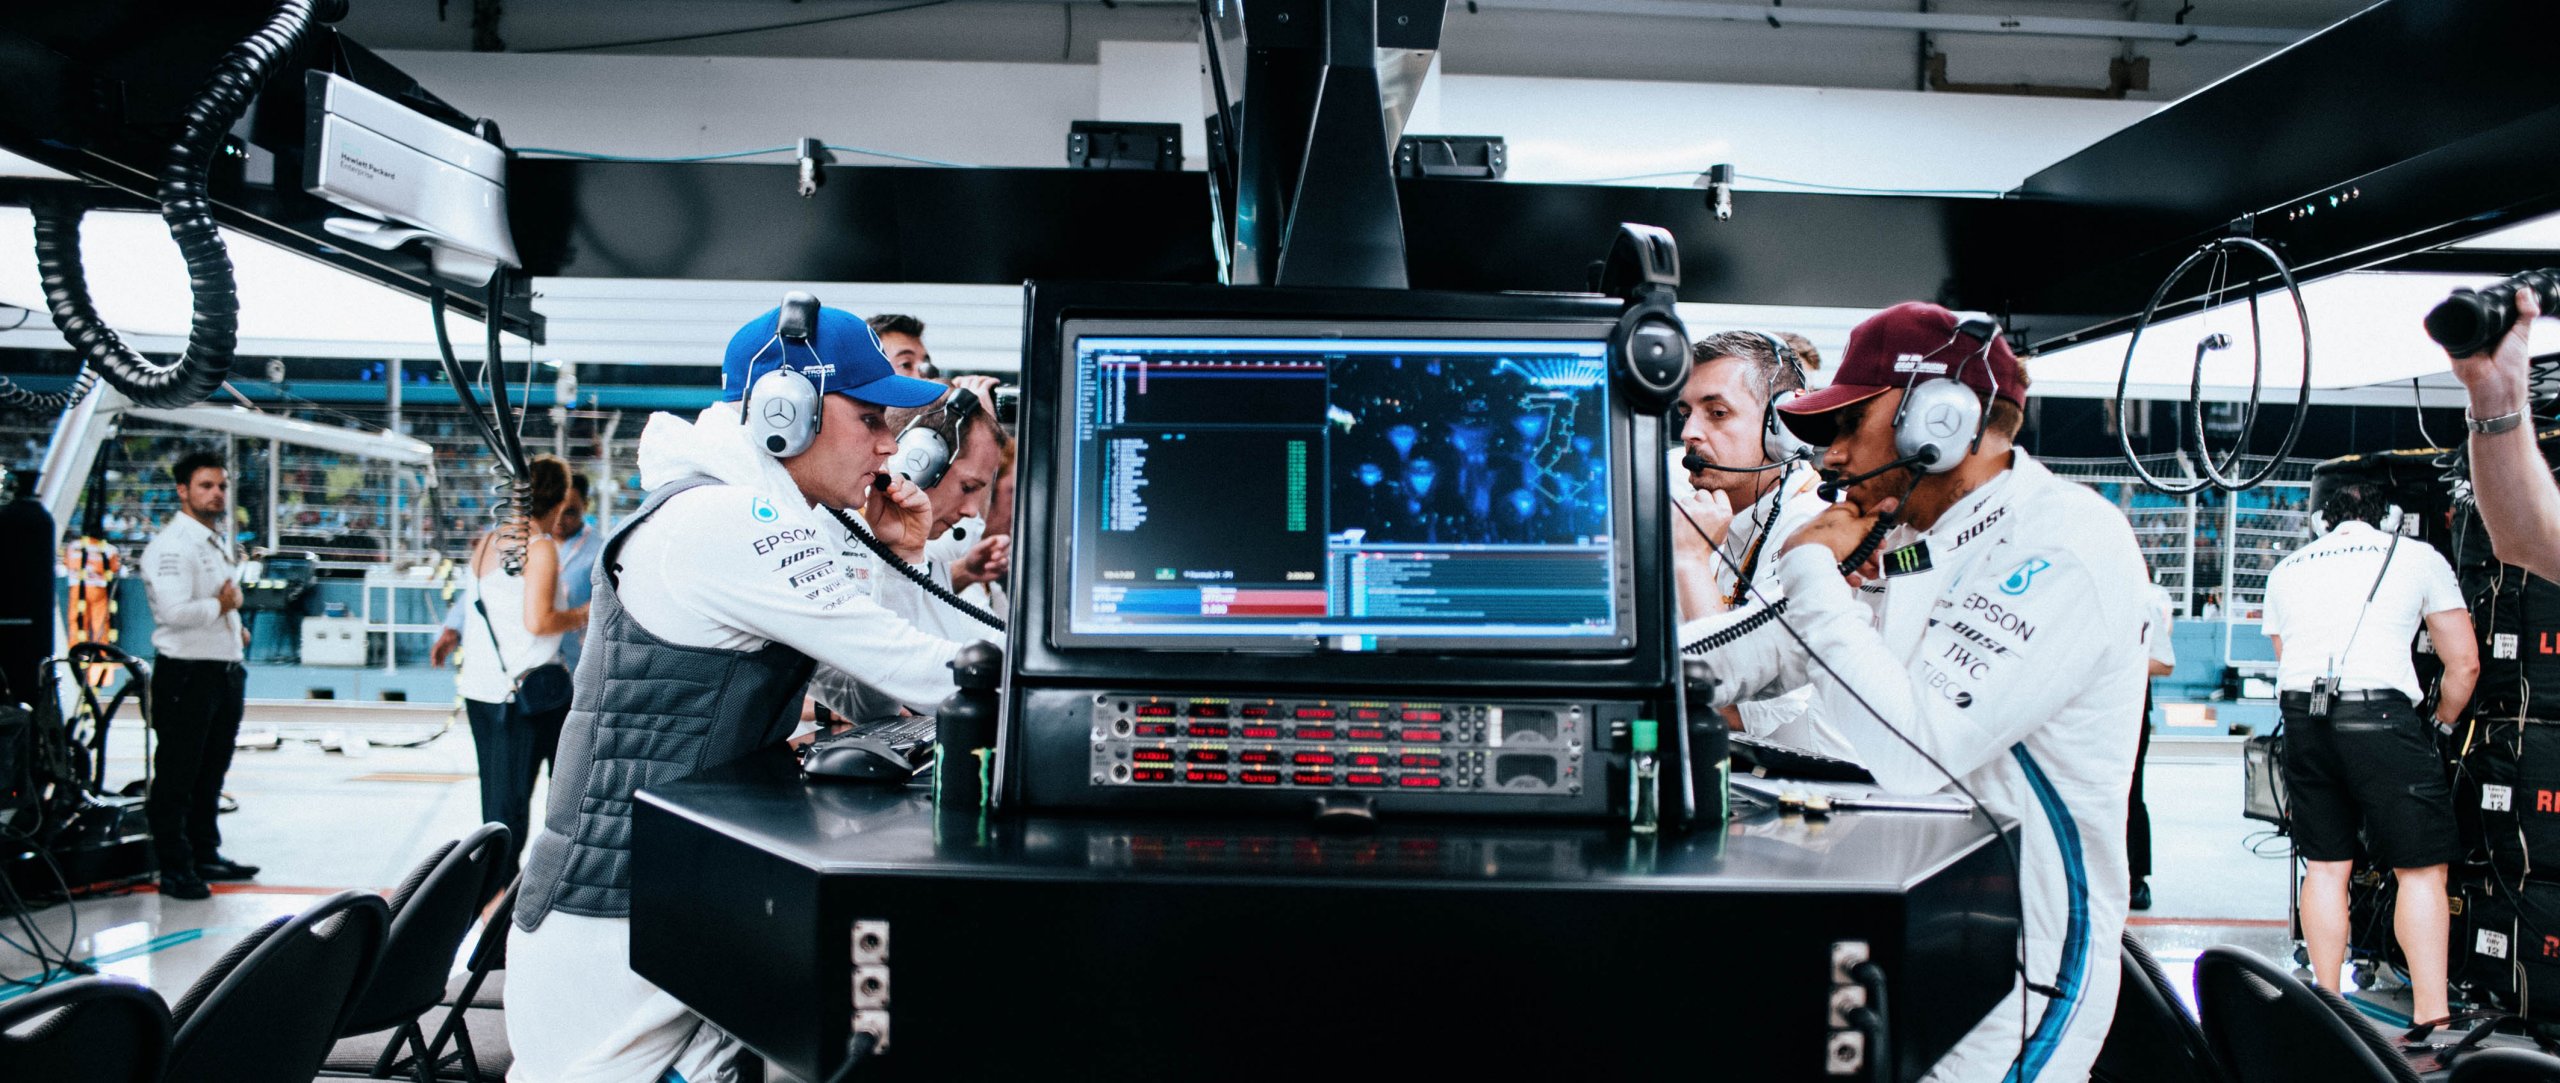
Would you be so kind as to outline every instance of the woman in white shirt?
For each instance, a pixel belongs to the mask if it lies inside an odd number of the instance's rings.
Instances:
[[[513,877],[530,828],[530,803],[537,770],[555,751],[568,705],[563,695],[555,707],[518,701],[543,683],[527,679],[538,667],[558,666],[561,635],[586,625],[586,607],[567,608],[555,537],[565,516],[584,516],[571,491],[568,468],[562,460],[545,454],[528,463],[532,483],[524,519],[484,533],[475,546],[469,569],[462,655],[456,681],[469,720],[478,763],[482,820],[504,824],[513,835],[513,848],[489,889],[492,893]],[[521,570],[511,573],[505,568],[506,533],[519,530],[527,537]]]

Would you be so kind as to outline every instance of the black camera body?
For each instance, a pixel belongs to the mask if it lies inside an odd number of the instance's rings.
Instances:
[[[2525,271],[2482,289],[2458,288],[2424,318],[2427,334],[2456,357],[2475,355],[2502,338],[2515,323],[2515,293],[2520,289],[2531,289],[2545,315],[2560,314],[2560,281],[2560,268]]]

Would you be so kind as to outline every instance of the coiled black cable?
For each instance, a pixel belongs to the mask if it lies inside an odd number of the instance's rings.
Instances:
[[[96,372],[83,365],[70,389],[53,392],[39,392],[22,387],[7,377],[0,375],[0,412],[43,414],[57,413],[86,396],[96,383]]]
[[[47,306],[56,325],[85,364],[140,405],[172,409],[208,399],[227,379],[236,346],[239,309],[234,269],[211,208],[207,182],[214,154],[281,59],[290,54],[314,22],[321,0],[282,0],[264,27],[224,55],[189,108],[159,179],[160,212],[188,267],[194,309],[186,351],[167,365],[151,361],[129,347],[99,318],[90,299],[79,257],[79,223],[86,205],[48,200],[33,208],[40,270]],[[331,2],[332,12],[343,11],[343,3]]]
[[[835,518],[862,544],[891,568],[928,592],[932,596],[978,622],[1000,631],[1007,628],[1005,621],[965,600],[917,570],[905,560],[897,555],[858,521],[840,509],[829,506],[825,509]]]
[[[2209,487],[2235,492],[2253,488],[2269,479],[2295,447],[2307,416],[2311,387],[2311,332],[2305,300],[2288,264],[2269,246],[2250,237],[2232,236],[2209,241],[2187,257],[2157,287],[2130,336],[2116,391],[2117,428],[2121,454],[2146,487],[2171,495],[2193,494]],[[2190,432],[2196,444],[2201,477],[2172,482],[2153,475],[2140,461],[2131,441],[2129,383],[2137,347],[2176,283],[2204,259],[2215,261],[2208,278],[2207,308],[2219,292],[2231,252],[2252,252],[2272,265],[2294,305],[2302,332],[2303,363],[2295,407],[2286,434],[2263,468],[2237,481],[2222,472],[2237,462],[2254,427],[2262,385],[2263,347],[2256,294],[2252,293],[2247,300],[2252,335],[2253,379],[2239,437],[2226,459],[2217,462],[2205,439],[2202,370],[2208,352],[2229,344],[2226,336],[2210,335],[2197,344],[2188,404],[2192,416]]]

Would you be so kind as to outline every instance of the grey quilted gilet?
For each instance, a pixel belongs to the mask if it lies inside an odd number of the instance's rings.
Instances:
[[[552,910],[594,917],[629,917],[633,798],[640,789],[672,781],[786,739],[795,725],[801,694],[815,666],[809,656],[777,642],[751,652],[677,645],[649,633],[619,604],[616,562],[621,545],[632,531],[678,493],[719,481],[696,476],[661,485],[611,536],[595,564],[589,624],[574,682],[574,698],[555,757],[543,840],[528,859],[514,916],[519,927],[532,932]]]

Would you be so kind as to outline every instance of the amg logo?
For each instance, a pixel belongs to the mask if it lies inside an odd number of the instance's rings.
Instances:
[[[791,587],[796,588],[818,581],[834,570],[836,566],[832,560],[791,576],[788,582]]]

